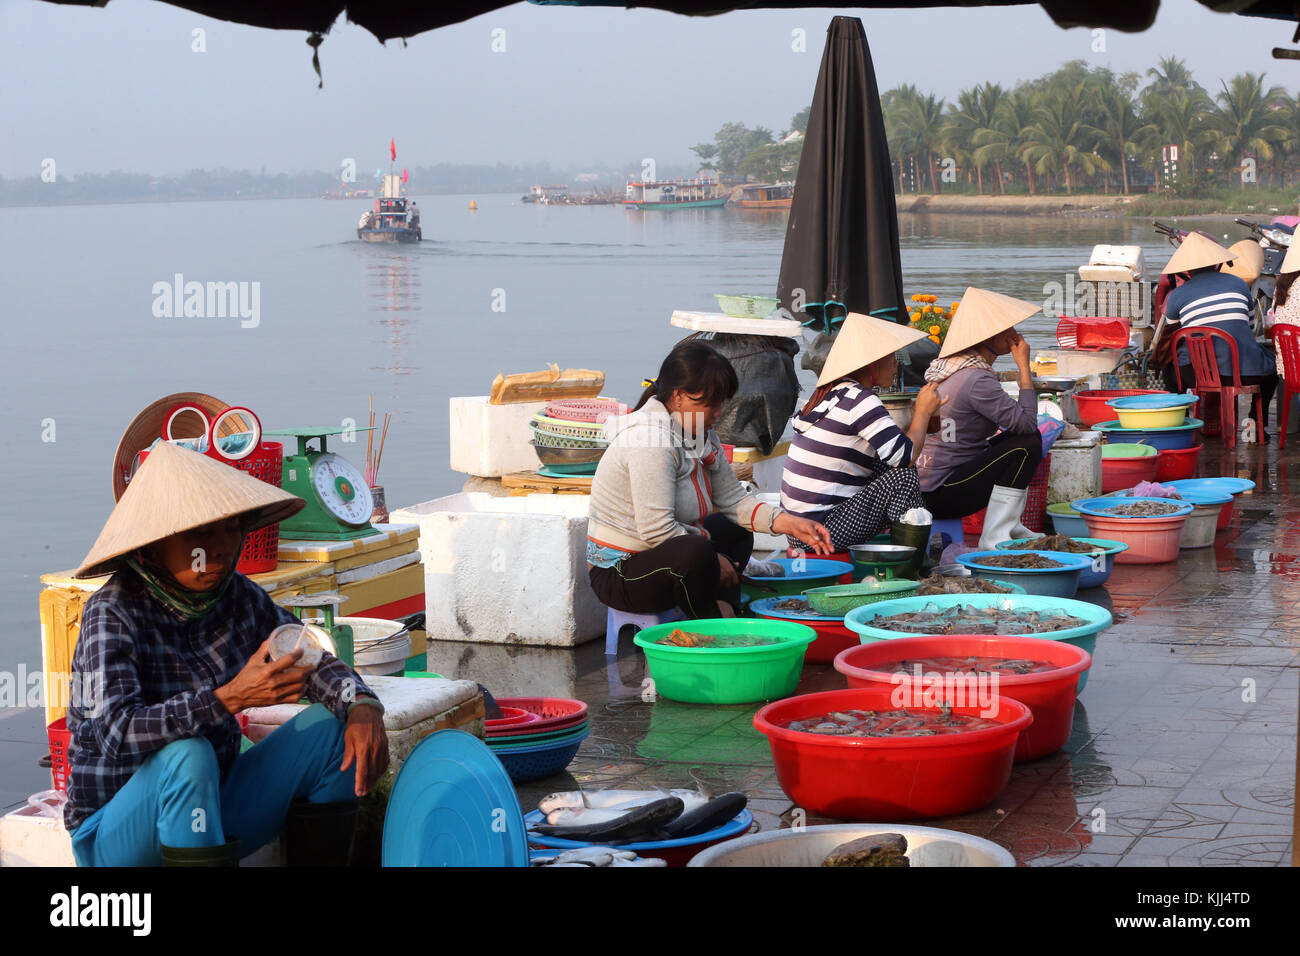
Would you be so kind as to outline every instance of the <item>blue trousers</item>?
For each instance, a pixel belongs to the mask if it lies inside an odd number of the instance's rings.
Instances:
[[[79,825],[71,836],[77,866],[161,866],[161,846],[193,848],[223,845],[228,839],[239,838],[241,854],[248,855],[278,836],[292,800],[303,799],[316,804],[355,799],[355,765],[340,773],[344,749],[344,724],[319,703],[303,711],[239,757],[223,781],[212,745],[204,737],[174,741],[149,757],[110,801]]]

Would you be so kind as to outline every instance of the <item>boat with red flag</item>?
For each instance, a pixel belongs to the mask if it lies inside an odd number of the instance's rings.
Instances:
[[[422,239],[419,207],[405,195],[405,185],[409,180],[408,172],[404,169],[399,177],[390,164],[390,172],[382,176],[380,192],[372,208],[361,216],[357,229],[357,239],[369,242],[416,242]],[[396,155],[395,138],[390,143],[390,163],[395,163]]]

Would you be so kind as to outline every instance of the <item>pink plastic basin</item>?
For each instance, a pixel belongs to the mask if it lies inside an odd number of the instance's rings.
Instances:
[[[1114,556],[1117,564],[1157,564],[1175,561],[1179,556],[1182,532],[1187,516],[1139,518],[1084,514],[1090,536],[1123,542],[1129,549]]]

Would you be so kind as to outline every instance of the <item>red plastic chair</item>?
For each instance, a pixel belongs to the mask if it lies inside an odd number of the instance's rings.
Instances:
[[[1195,378],[1194,392],[1204,401],[1207,393],[1217,394],[1219,400],[1221,437],[1229,450],[1236,447],[1237,398],[1241,394],[1253,394],[1258,420],[1263,421],[1262,402],[1258,385],[1242,385],[1240,378],[1239,352],[1235,339],[1224,331],[1210,326],[1179,330],[1175,335],[1172,343],[1176,381],[1179,392],[1184,389],[1181,377],[1181,366],[1178,360],[1179,345],[1185,343]],[[1231,359],[1232,373],[1232,384],[1224,384],[1221,378],[1214,343],[1215,338],[1227,343]]]
[[[1282,378],[1282,388],[1279,406],[1279,447],[1285,450],[1285,445],[1289,410],[1291,397],[1300,393],[1300,326],[1285,323],[1273,326],[1269,335],[1277,345],[1282,359],[1282,367],[1278,370]]]

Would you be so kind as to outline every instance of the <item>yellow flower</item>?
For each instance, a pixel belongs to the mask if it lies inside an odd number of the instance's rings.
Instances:
[[[937,302],[937,296],[933,295],[926,295],[926,301],[932,303]]]
[[[911,301],[916,302],[920,302],[921,298],[919,294],[913,294],[911,297]]]
[[[921,316],[919,312],[910,312],[909,315],[910,321],[914,323],[920,320]]]
[[[951,303],[951,310],[954,311],[956,310],[959,304],[959,302],[955,301]]]
[[[941,331],[941,327],[937,325],[933,325],[929,327],[928,332],[932,335],[938,335]]]
[[[928,336],[932,342],[937,345],[941,344],[941,340],[940,340],[939,336],[935,335]]]

